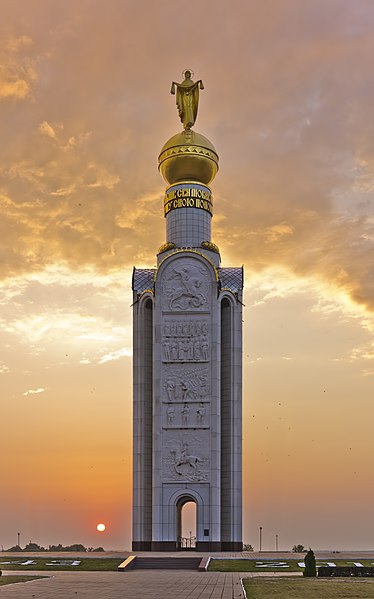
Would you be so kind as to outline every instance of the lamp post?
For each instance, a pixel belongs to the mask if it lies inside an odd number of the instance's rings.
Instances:
[[[259,529],[259,550],[261,553],[262,549],[262,526],[260,526]]]
[[[278,552],[278,534],[275,535],[275,540],[276,552]]]
[[[17,544],[20,548],[20,532],[18,532],[17,535]]]

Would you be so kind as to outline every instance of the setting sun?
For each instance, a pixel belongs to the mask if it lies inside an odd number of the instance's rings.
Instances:
[[[105,524],[101,523],[99,523],[96,528],[100,532],[104,532],[106,528]]]

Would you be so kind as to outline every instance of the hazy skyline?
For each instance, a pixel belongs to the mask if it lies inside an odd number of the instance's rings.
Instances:
[[[131,267],[153,267],[158,247],[166,240],[162,201],[165,185],[157,171],[157,157],[166,139],[182,129],[169,85],[188,67],[204,82],[195,129],[212,140],[220,157],[220,170],[212,186],[214,199],[213,237],[225,266],[245,264],[243,436],[244,482],[244,540],[258,547],[258,527],[263,526],[263,549],[274,549],[276,533],[282,550],[300,542],[314,548],[374,548],[372,457],[373,453],[374,341],[373,228],[374,187],[373,50],[374,4],[368,0],[190,1],[185,12],[173,1],[0,0],[2,23],[0,27],[0,161],[1,439],[2,443],[0,545],[13,546],[20,531],[23,544],[31,540],[44,545],[60,543],[130,549],[131,530],[131,442],[132,429],[131,336]],[[104,534],[96,531],[98,521],[108,525]]]

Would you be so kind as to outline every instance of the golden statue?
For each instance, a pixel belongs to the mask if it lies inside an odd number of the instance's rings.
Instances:
[[[197,115],[199,98],[199,89],[205,89],[202,80],[197,81],[196,83],[191,79],[192,75],[190,69],[183,72],[185,78],[182,83],[179,84],[173,81],[171,88],[171,94],[176,95],[176,102],[180,118],[185,130],[189,130],[195,123]],[[175,87],[177,90],[175,93]]]

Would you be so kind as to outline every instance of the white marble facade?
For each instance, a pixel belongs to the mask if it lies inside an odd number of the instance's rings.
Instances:
[[[221,268],[217,251],[204,248],[201,244],[211,240],[205,236],[211,229],[205,223],[210,213],[194,208],[184,208],[170,212],[166,219],[173,219],[174,227],[179,214],[186,227],[194,230],[192,242],[183,247],[175,243],[158,255],[157,269],[134,269],[133,281],[134,301],[134,384],[133,550],[177,550],[180,527],[180,510],[186,501],[195,501],[197,508],[197,549],[210,551],[240,550],[242,546],[242,475],[241,456],[242,426],[241,406],[242,378],[242,302],[243,273],[241,268]],[[197,227],[200,218],[203,224]]]

